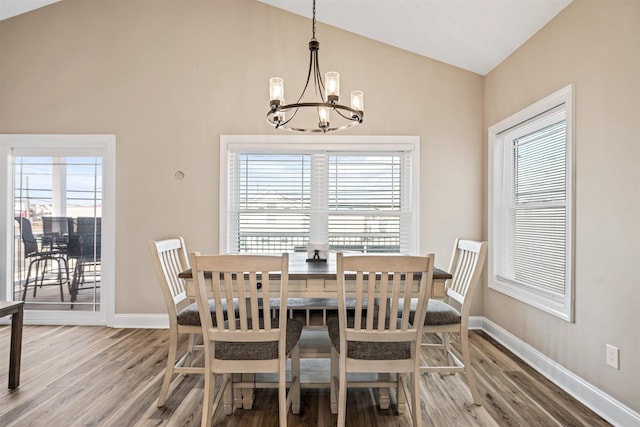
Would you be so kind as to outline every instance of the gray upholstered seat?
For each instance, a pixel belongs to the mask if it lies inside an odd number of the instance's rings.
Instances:
[[[192,303],[179,312],[177,316],[177,323],[180,325],[201,326],[198,308],[196,303]],[[210,310],[212,314],[212,318],[214,323],[216,322],[214,312],[215,314],[215,306],[213,301],[209,301]]]
[[[453,325],[461,323],[461,315],[459,311],[452,306],[440,300],[430,299],[427,306],[427,311],[424,325],[428,325],[432,326],[439,325]],[[417,301],[416,299],[412,299],[411,304],[411,311],[410,322],[413,322]]]
[[[215,342],[215,358],[222,360],[265,360],[278,358],[278,341],[269,341],[267,342]],[[293,348],[300,338],[303,326],[300,321],[288,318],[286,328],[286,354],[290,353]],[[272,325],[277,328],[277,318]],[[259,322],[263,323],[262,318]]]
[[[337,309],[338,305],[338,302],[336,298],[289,298],[287,302],[287,308],[289,309],[304,308],[302,309],[317,308],[332,308]]]
[[[180,325],[197,326],[201,326],[198,308],[196,303],[192,303],[180,311],[177,315],[177,323]],[[215,314],[215,304],[213,300],[209,300],[209,310],[212,317],[213,325],[217,325]],[[234,306],[237,312],[238,308],[237,305],[237,300],[234,300]],[[223,301],[223,306],[227,307],[226,306],[226,302]]]
[[[338,302],[337,298],[288,298],[287,305],[287,309],[333,309],[338,310]],[[347,308],[355,308],[355,299],[350,298],[345,301]],[[279,308],[279,301],[271,302],[273,308]]]
[[[347,342],[347,357],[355,359],[378,360],[392,360],[407,359],[411,358],[411,342],[362,342]],[[327,320],[327,328],[332,345],[340,352],[340,330],[339,319],[337,317]],[[348,323],[353,328],[353,318],[349,318]]]
[[[427,311],[424,325],[446,325],[459,324],[461,321],[461,316],[460,312],[450,305],[440,300],[432,300],[430,299],[427,306]]]

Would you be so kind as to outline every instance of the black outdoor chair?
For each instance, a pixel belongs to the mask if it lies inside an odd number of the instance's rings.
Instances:
[[[76,220],[74,233],[69,234],[67,244],[67,252],[69,259],[74,261],[75,265],[73,275],[70,286],[71,302],[75,302],[79,291],[85,289],[94,289],[98,287],[100,273],[98,271],[101,261],[101,218],[85,217],[79,217]],[[93,272],[93,280],[88,280],[87,271]]]
[[[25,301],[28,288],[32,275],[32,271],[35,267],[33,286],[33,295],[35,298],[38,285],[41,287],[47,285],[60,285],[60,291],[61,301],[64,301],[64,294],[63,285],[69,281],[69,270],[66,255],[63,249],[54,247],[50,236],[43,236],[39,242],[34,236],[31,223],[28,219],[20,217],[15,217],[15,220],[19,223],[21,238],[23,242],[25,263],[29,262],[26,278],[23,285],[23,290],[22,301]],[[53,269],[53,263],[57,263],[57,269]]]
[[[43,234],[46,238],[47,243],[51,243],[51,249],[59,249],[66,253],[67,250],[68,236],[74,229],[74,222],[72,217],[64,217],[42,216],[43,230]]]

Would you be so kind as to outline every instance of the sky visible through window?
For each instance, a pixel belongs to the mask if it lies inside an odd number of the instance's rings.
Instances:
[[[26,214],[27,205],[31,212],[30,216],[38,216],[51,214],[51,207],[54,202],[54,168],[60,167],[59,173],[64,175],[66,203],[67,207],[97,207],[102,205],[102,158],[93,156],[85,157],[67,157],[15,156],[14,161],[14,191],[15,207],[17,211],[22,211],[22,215]]]

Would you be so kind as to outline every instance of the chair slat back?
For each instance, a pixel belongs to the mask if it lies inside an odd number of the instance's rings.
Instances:
[[[280,256],[266,255],[202,255],[197,252],[191,252],[191,261],[197,292],[197,305],[206,304],[210,296],[214,300],[216,316],[216,327],[208,316],[204,319],[208,339],[212,341],[243,342],[281,341],[283,348],[285,335],[280,333],[286,326],[286,314],[278,316],[279,320],[273,319],[271,312],[272,307],[270,297],[281,300],[280,313],[286,313],[288,278],[288,253]],[[208,287],[204,273],[211,274],[211,288]]]
[[[416,340],[421,332],[429,296],[431,292],[434,260],[434,254],[423,256],[367,255],[347,256],[337,253],[337,273],[339,312],[341,328],[345,327],[340,336],[347,341],[368,341],[403,342]],[[347,292],[347,283],[354,276],[355,309],[349,309],[353,314],[353,324],[347,321],[347,313],[346,300],[351,297]],[[411,299],[417,300],[416,321],[411,323]]]
[[[487,250],[487,242],[482,242],[467,240],[457,239],[455,243],[453,252],[449,268],[452,278],[448,284],[447,289],[447,297],[456,301],[465,309],[465,302],[471,300],[467,296],[472,296],[479,281],[483,266],[485,262]],[[467,308],[469,304],[466,304]]]
[[[170,317],[175,317],[180,310],[190,303],[186,295],[185,280],[178,277],[179,273],[190,268],[184,241],[182,237],[178,237],[159,241],[150,241],[150,247],[157,276],[160,283]]]

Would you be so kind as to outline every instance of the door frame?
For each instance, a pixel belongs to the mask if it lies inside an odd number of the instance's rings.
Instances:
[[[13,239],[14,221],[12,152],[14,148],[22,150],[43,150],[72,151],[74,155],[102,155],[102,217],[101,296],[100,310],[95,312],[64,310],[25,310],[24,324],[54,325],[113,325],[115,316],[115,284],[116,262],[115,258],[116,212],[116,136],[107,134],[75,134],[71,135],[51,134],[0,134],[0,162],[6,172],[0,174],[0,241],[1,254],[6,254],[0,257],[0,300],[11,300],[12,296],[13,271],[10,256],[13,252]]]

